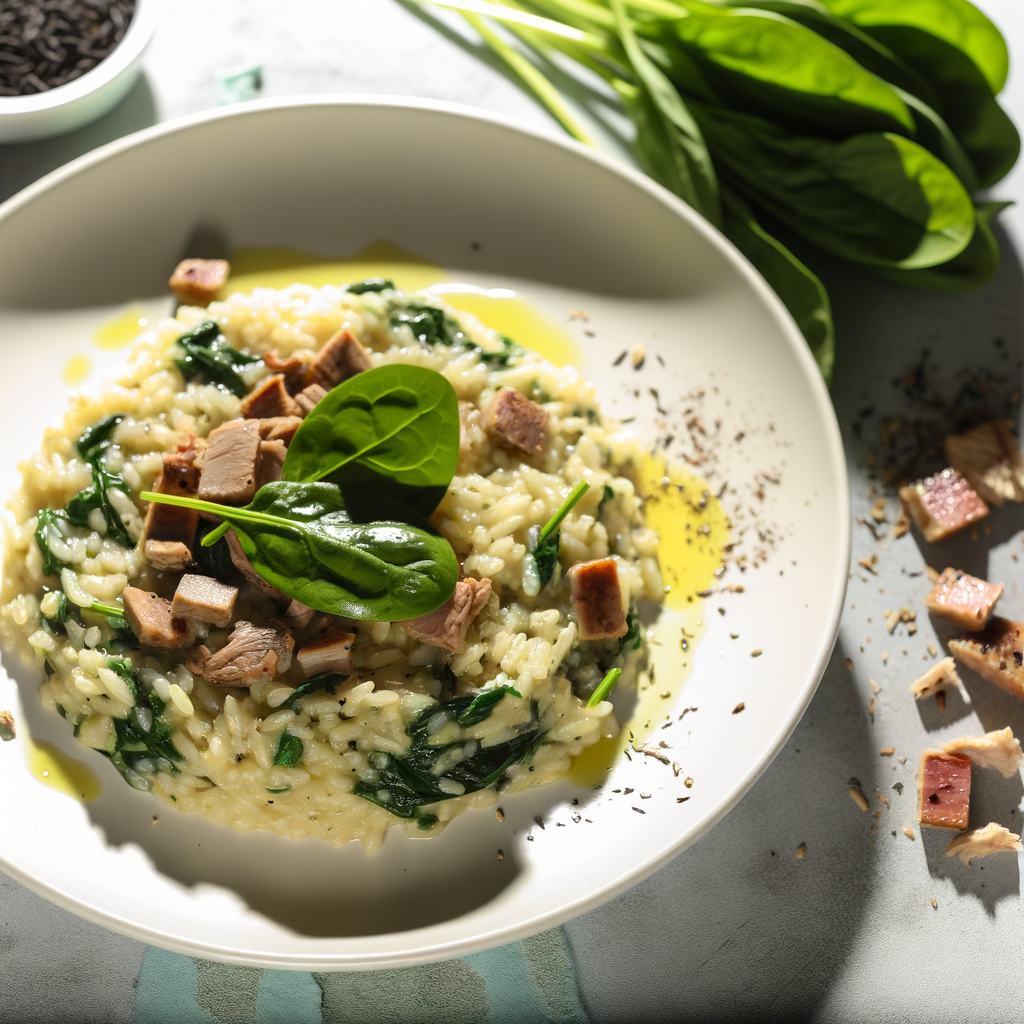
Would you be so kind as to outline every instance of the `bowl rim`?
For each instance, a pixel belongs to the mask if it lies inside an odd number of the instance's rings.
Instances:
[[[8,117],[24,117],[51,111],[76,102],[104,88],[129,69],[147,45],[153,34],[159,18],[161,0],[135,0],[135,8],[124,36],[118,45],[92,69],[74,80],[43,92],[12,97],[0,96],[0,119]]]
[[[80,900],[0,858],[0,868],[24,886],[69,911],[126,936],[176,952],[245,966],[310,971],[373,970],[447,960],[520,940],[556,926],[597,907],[640,883],[704,836],[728,814],[749,791],[788,741],[816,692],[837,640],[847,585],[852,536],[849,482],[841,433],[828,390],[803,337],[787,309],[748,260],[716,227],[661,185],[616,157],[504,114],[449,101],[405,96],[362,94],[316,94],[262,99],[202,111],[157,124],[103,145],[46,174],[0,204],[0,223],[58,184],[125,151],[200,124],[229,118],[258,116],[265,111],[337,106],[404,109],[460,117],[523,135],[592,162],[643,191],[674,212],[730,262],[765,305],[793,349],[810,389],[810,396],[823,422],[831,463],[836,469],[837,501],[840,513],[834,549],[835,579],[829,601],[829,627],[818,640],[812,668],[790,712],[755,763],[708,818],[626,873],[568,905],[534,915],[530,919],[475,935],[416,946],[415,930],[402,933],[412,940],[400,951],[270,953],[230,948],[215,943],[174,936]]]

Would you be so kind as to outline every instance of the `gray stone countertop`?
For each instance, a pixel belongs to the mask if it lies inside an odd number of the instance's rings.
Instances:
[[[946,711],[913,701],[907,687],[943,647],[921,604],[930,585],[923,566],[952,564],[1007,585],[1001,613],[1024,618],[1024,507],[1000,508],[978,534],[927,547],[914,533],[892,540],[896,503],[890,499],[878,540],[869,526],[870,488],[901,446],[949,427],[947,407],[956,394],[1019,418],[1024,346],[1024,279],[1013,239],[1024,239],[1024,212],[1003,216],[1004,264],[996,281],[976,294],[950,295],[902,290],[826,260],[814,261],[831,294],[839,339],[833,396],[846,447],[853,496],[854,550],[848,596],[836,648],[816,696],[789,743],[737,808],[710,834],[649,880],[566,926],[586,1009],[593,1021],[670,1020],[987,1021],[1021,1019],[1024,996],[1019,859],[1005,854],[966,867],[943,856],[944,839],[919,832],[915,818],[915,770],[919,751],[952,736],[1010,725],[1024,736],[1024,705],[972,676],[965,679],[968,701],[952,696]],[[413,95],[469,103],[557,133],[554,122],[494,67],[430,29],[413,11],[388,0],[174,0],[150,46],[142,79],[119,107],[96,124],[53,141],[0,147],[0,199],[75,156],[141,127],[215,105],[215,73],[247,62],[263,62],[265,96],[331,92]],[[143,946],[77,919],[0,876],[0,1021],[129,1020]],[[1020,832],[1023,784],[988,771],[974,788],[972,824],[996,820]],[[1015,55],[1024,54],[1024,17],[1009,0],[987,0],[982,6],[1001,26]],[[917,630],[886,631],[883,611],[904,606],[918,611]],[[1024,77],[1013,75],[1003,101],[1018,122],[1024,122]],[[994,191],[998,198],[1024,197],[1024,172],[1017,171]],[[848,794],[851,776],[858,779],[874,814],[861,811]],[[878,556],[870,571],[858,562]]]

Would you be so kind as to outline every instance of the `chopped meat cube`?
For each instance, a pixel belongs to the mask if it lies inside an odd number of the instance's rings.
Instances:
[[[489,577],[481,580],[466,578],[458,582],[451,598],[443,605],[431,612],[403,623],[406,633],[420,642],[443,648],[454,653],[461,653],[465,650],[466,637],[471,623],[488,601],[492,587]]]
[[[260,381],[241,403],[241,413],[247,419],[273,418],[300,415],[300,407],[288,392],[285,385],[285,378],[283,374],[275,374]]]
[[[295,401],[300,408],[303,416],[308,415],[312,410],[328,393],[320,384],[314,383],[308,386],[296,395]]]
[[[574,564],[567,574],[571,584],[581,640],[601,640],[622,637],[628,630],[616,564],[612,557]]]
[[[983,677],[1018,697],[1024,697],[1024,625],[994,616],[985,630],[969,634],[962,639],[950,641],[949,649],[957,660]]]
[[[919,819],[922,825],[943,828],[954,828],[962,831],[967,828],[970,796],[971,762],[968,758],[951,756],[939,751],[924,751],[919,772]]]
[[[1024,501],[1024,462],[1016,441],[1008,429],[1007,421],[997,420],[976,427],[963,434],[948,437],[945,442],[946,455],[952,465],[989,504],[1000,506],[1007,500],[1015,502]]]
[[[279,373],[289,377],[304,375],[307,369],[307,363],[296,356],[281,358],[275,350],[266,354],[263,358],[265,365],[274,373]]]
[[[288,605],[291,599],[281,591],[270,584],[259,575],[248,560],[233,529],[229,529],[225,535],[225,539],[232,562],[247,581],[276,600],[283,606]]]
[[[283,617],[286,623],[291,627],[295,629],[300,629],[308,625],[316,613],[316,610],[294,599],[292,599],[283,613]]]
[[[917,700],[921,700],[961,685],[961,681],[956,671],[955,663],[953,657],[945,657],[912,683],[910,690]]]
[[[948,567],[937,580],[933,589],[926,598],[925,602],[930,611],[964,628],[975,630],[984,627],[996,603],[1003,591],[1003,584],[993,584]]]
[[[325,344],[313,360],[306,378],[307,384],[316,383],[328,390],[351,377],[372,367],[372,359],[363,346],[348,329],[342,329]]]
[[[168,283],[180,303],[202,306],[207,306],[225,284],[230,272],[230,263],[225,260],[186,259],[180,262],[175,269]]]
[[[259,420],[231,421],[213,430],[209,436],[198,493],[200,499],[224,504],[239,505],[250,502],[255,493],[260,450],[260,437]]]
[[[975,829],[953,838],[945,849],[945,856],[958,856],[965,865],[970,867],[972,859],[1000,852],[1016,852],[1022,849],[1019,835],[1012,833],[1006,828],[993,821],[982,828]]]
[[[333,624],[296,652],[296,658],[308,677],[325,672],[348,672],[353,669],[350,653],[355,634],[347,632]]]
[[[128,585],[121,594],[126,619],[141,643],[160,648],[180,648],[188,645],[192,641],[186,622],[172,613],[171,602],[154,594]]]
[[[212,654],[205,645],[196,645],[189,650],[186,657],[186,668],[213,684],[240,687],[247,687],[257,683],[270,681],[285,673],[291,667],[294,639],[290,630],[279,630],[268,627],[258,627],[247,621],[241,620],[236,623],[227,643],[221,650]]]
[[[192,562],[192,548],[198,523],[198,513],[192,510],[153,502],[147,511],[143,533],[143,549],[146,557],[155,568],[162,571],[181,571]],[[162,473],[154,488],[160,494],[195,495],[199,484],[200,474],[196,462],[196,451],[193,444],[184,450],[164,454]]]
[[[180,578],[171,606],[172,614],[181,619],[209,623],[217,627],[224,627],[229,624],[238,594],[238,588],[230,586],[210,577],[196,574],[185,574]]]
[[[513,388],[503,388],[492,400],[483,414],[482,421],[486,430],[503,446],[518,448],[528,453],[538,453],[545,443],[548,412]]]
[[[945,469],[940,473],[900,489],[900,497],[909,507],[912,517],[928,542],[938,541],[986,516],[989,510],[986,504],[955,469]]]
[[[299,416],[287,416],[285,417],[277,417],[265,418],[259,421],[260,436],[264,440],[282,440],[286,446],[290,443],[302,421]]]
[[[981,736],[965,736],[942,744],[942,748],[945,753],[961,757],[966,756],[979,765],[999,770],[1004,778],[1010,778],[1019,773],[1024,764],[1024,753],[1019,740],[1015,738],[1010,727],[989,732]]]
[[[287,453],[287,447],[282,440],[260,442],[260,456],[257,480],[257,489],[270,482],[280,480],[282,476],[283,466]]]
[[[184,570],[193,561],[191,547],[182,542],[170,541],[146,540],[144,547],[144,552],[147,559],[154,568],[163,572],[176,572]]]
[[[16,733],[14,716],[9,710],[0,711],[0,740],[9,741],[15,739]]]

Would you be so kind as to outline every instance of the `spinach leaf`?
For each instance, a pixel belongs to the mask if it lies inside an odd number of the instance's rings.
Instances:
[[[524,588],[532,597],[551,581],[558,563],[560,539],[560,532],[558,528],[567,515],[590,489],[590,483],[581,480],[560,507],[539,532],[531,550],[526,557],[532,559],[534,571],[539,582],[538,590],[532,593],[533,589],[524,577]]]
[[[310,607],[343,617],[376,621],[395,621],[420,616],[442,605],[453,594],[458,577],[458,563],[450,544],[424,519],[400,500],[370,492],[345,491],[329,482],[303,483],[277,481],[263,486],[250,505],[236,509],[185,496],[144,493],[141,500],[160,502],[212,513],[231,524],[250,563],[263,580]]]
[[[89,518],[91,512],[97,508],[102,511],[106,529],[106,535],[126,547],[134,546],[121,518],[109,500],[108,491],[116,488],[126,495],[130,494],[130,489],[120,475],[109,472],[98,459],[91,463],[92,479],[91,486],[79,492],[67,505],[65,509],[66,518],[71,524],[92,529]]]
[[[631,607],[627,615],[627,632],[618,640],[618,653],[639,649],[642,643],[641,626],[639,615],[635,607]]]
[[[410,724],[407,731],[411,741],[407,752],[400,756],[377,750],[369,755],[370,763],[380,776],[376,783],[361,781],[356,784],[355,793],[400,817],[420,819],[420,826],[428,830],[436,821],[436,817],[422,812],[421,807],[467,793],[475,792],[494,785],[512,765],[528,760],[542,737],[536,702],[530,701],[530,720],[518,728],[518,733],[512,740],[486,747],[461,733],[458,738],[443,744],[435,744],[430,741],[438,732],[436,726],[439,715],[458,723],[484,695],[461,697],[428,708]],[[498,699],[489,698],[482,717],[475,717],[482,712],[479,702],[473,716],[473,725],[485,719],[497,705]],[[447,766],[439,775],[433,771],[442,757]],[[501,688],[501,697],[511,696],[507,688]]]
[[[478,347],[477,348],[481,361],[493,369],[502,369],[507,368],[512,360],[520,357],[525,353],[525,349],[507,336],[500,336],[500,348],[496,351],[491,352]]]
[[[193,556],[201,573],[229,584],[234,577],[236,570],[231,558],[227,541],[222,538],[208,546],[203,546],[202,542],[205,537],[220,527],[200,517],[196,533],[196,542],[193,546]]]
[[[390,306],[390,324],[393,329],[408,326],[414,338],[422,344],[450,346],[465,345],[470,341],[459,324],[443,310],[423,302],[403,297]]]
[[[302,700],[313,693],[323,691],[335,694],[338,686],[349,678],[349,673],[329,671],[317,674],[295,689],[288,699],[286,706],[298,712]]]
[[[352,294],[360,295],[368,293],[379,293],[388,290],[395,290],[395,285],[392,280],[381,277],[371,277],[357,283],[349,284],[345,290]]]
[[[230,346],[214,321],[204,321],[194,329],[180,336],[174,344],[183,354],[174,360],[176,365],[186,380],[198,379],[224,388],[240,398],[246,394],[248,387],[240,375],[246,366],[260,362],[260,358],[242,353]]]
[[[586,703],[586,708],[591,708],[595,707],[604,700],[606,700],[618,682],[622,674],[621,668],[612,668],[607,673]]]
[[[93,463],[113,444],[111,436],[115,428],[125,417],[120,414],[108,416],[87,429],[79,438],[75,444],[82,457],[86,462]]]
[[[301,760],[304,749],[303,740],[284,731],[280,737],[274,757],[273,764],[281,766],[294,766]]]
[[[63,512],[54,510],[50,508],[42,508],[37,515],[37,524],[34,534],[35,539],[42,556],[43,570],[46,575],[59,575],[64,563],[53,554],[48,544],[47,535],[51,529],[60,532],[59,522],[68,520]]]
[[[390,364],[359,373],[331,390],[306,417],[289,446],[282,473],[284,480],[306,483],[328,478],[343,486],[357,486],[402,499],[425,517],[433,513],[449,486],[458,463],[460,431],[457,395],[444,375],[418,366]]]
[[[111,657],[107,659],[107,667],[118,675],[127,685],[132,694],[133,698],[137,705],[138,699],[138,685],[134,675],[133,668],[131,662],[125,659],[117,657]]]
[[[471,727],[489,718],[494,706],[507,694],[517,697],[523,696],[511,686],[499,686],[476,695],[466,709],[459,714],[455,720],[463,727]]]
[[[176,764],[184,759],[173,743],[170,730],[163,716],[165,704],[153,690],[141,696],[141,690],[128,662],[117,658],[110,658],[107,665],[127,681],[136,697],[135,707],[125,719],[114,719],[115,743],[113,752],[103,751],[118,770],[134,788],[150,788],[150,784],[139,778],[160,769],[174,773],[181,771]]]
[[[139,640],[130,626],[122,610],[118,607],[95,602],[90,608],[84,608],[79,611],[84,625],[88,626],[90,618],[109,626],[113,634],[113,639],[100,647],[113,654],[121,654],[129,650],[138,648]]]

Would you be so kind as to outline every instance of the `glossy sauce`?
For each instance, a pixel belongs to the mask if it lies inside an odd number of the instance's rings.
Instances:
[[[90,766],[67,755],[49,742],[33,740],[23,733],[29,770],[38,781],[83,803],[89,803],[97,799],[102,793],[101,783]]]
[[[87,378],[92,368],[92,362],[88,355],[76,354],[68,358],[62,372],[62,381],[69,386],[76,386]]]

